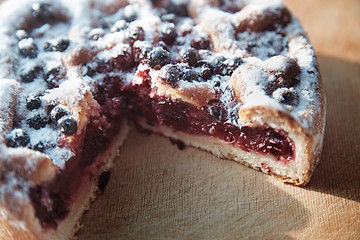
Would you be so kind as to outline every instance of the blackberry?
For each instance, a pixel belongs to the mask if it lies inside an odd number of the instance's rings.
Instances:
[[[294,106],[295,105],[299,104],[299,97],[294,88],[279,88],[272,93],[272,95],[274,98],[274,99],[283,104],[292,105]]]
[[[58,81],[61,77],[61,68],[59,67],[56,67],[52,68],[44,68],[44,79],[47,83],[48,84],[48,88],[51,89],[56,87],[59,85],[58,82]]]
[[[213,72],[211,64],[207,63],[208,62],[203,62],[201,66],[200,73],[200,77],[204,79],[204,80],[208,80],[213,75],[212,72]]]
[[[26,38],[19,41],[18,46],[19,52],[22,57],[35,58],[37,57],[38,49],[33,39],[34,38]]]
[[[149,55],[148,64],[153,68],[160,68],[165,65],[170,63],[171,59],[170,53],[168,51],[161,47],[156,47],[151,51]]]
[[[55,50],[54,49],[54,44],[52,42],[46,41],[43,46],[43,49],[46,51],[57,51]]]
[[[53,18],[54,16],[53,10],[51,5],[47,3],[39,2],[37,2],[32,5],[32,16],[36,19],[42,21],[44,21]]]
[[[40,108],[41,104],[41,100],[39,96],[31,95],[29,95],[26,99],[26,107],[28,110],[32,110]]]
[[[197,81],[198,80],[198,76],[196,72],[194,70],[190,69],[186,69],[183,74],[181,78],[182,79],[189,82]]]
[[[71,114],[70,110],[66,107],[65,106],[57,105],[52,109],[50,113],[50,117],[53,122],[57,123],[62,117],[67,116]]]
[[[223,76],[227,75],[231,75],[238,66],[240,66],[241,63],[243,63],[242,59],[238,57],[235,57],[231,59],[227,59],[226,57],[222,56],[217,56],[213,62],[213,70],[215,74],[218,74]]]
[[[184,48],[180,50],[180,61],[186,63],[187,63],[191,66],[192,66],[196,65],[200,58],[199,54],[197,50],[193,48]]]
[[[178,83],[181,78],[182,73],[178,66],[168,64],[170,65],[166,65],[163,69],[162,67],[161,72],[160,79],[171,86],[173,88],[177,87]]]
[[[43,142],[41,141],[39,142],[32,147],[32,149],[33,149],[40,152],[44,152],[45,148],[45,146]]]
[[[162,41],[163,41],[167,44],[171,44],[176,40],[177,36],[176,28],[174,24],[172,23],[165,23],[162,28],[160,36]]]
[[[211,100],[208,104],[208,112],[217,119],[220,120],[224,120],[227,118],[228,114],[224,107],[224,105],[221,101],[217,100]]]
[[[41,68],[38,66],[35,67],[26,72],[21,73],[20,76],[20,80],[25,83],[28,83],[33,81],[38,77],[41,72]]]
[[[233,58],[228,60],[227,67],[227,75],[231,75],[236,69],[238,67],[243,63],[243,60],[239,57],[235,57]]]
[[[221,81],[219,79],[215,79],[217,80],[214,80],[213,85],[215,88],[219,88],[221,85]]]
[[[6,143],[8,147],[16,148],[19,147],[26,147],[30,141],[30,138],[28,134],[21,129],[17,128],[15,129],[13,129],[7,137]]]
[[[46,51],[55,51],[64,52],[68,47],[70,43],[71,42],[67,39],[60,39],[58,40],[54,40],[45,42],[43,48]]]
[[[223,120],[227,117],[227,113],[226,113],[225,109],[224,109],[220,106],[217,104],[213,104],[212,106],[211,104],[208,108],[209,113],[213,116],[218,120]]]
[[[29,127],[33,128],[37,130],[41,128],[43,128],[47,125],[49,121],[48,117],[42,114],[37,114],[31,118],[27,119],[27,124],[28,122]]]
[[[221,56],[217,57],[216,57],[212,64],[213,68],[213,70],[214,74],[225,75],[226,75],[227,71],[227,67],[225,63],[226,59],[225,57]]]
[[[66,116],[61,118],[60,119],[58,122],[58,126],[60,127],[60,131],[65,135],[72,135],[76,133],[78,129],[77,126],[77,121],[74,117],[70,116]]]

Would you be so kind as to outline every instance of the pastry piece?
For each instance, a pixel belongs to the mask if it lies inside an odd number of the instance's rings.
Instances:
[[[152,43],[159,41],[140,64],[132,86],[125,91],[129,96],[128,116],[142,128],[168,137],[188,145],[209,151],[221,158],[232,159],[276,177],[283,181],[299,185],[307,184],[320,157],[324,127],[325,111],[325,100],[316,59],[314,52],[299,23],[280,1],[259,1],[235,3],[231,1],[191,1],[189,11],[181,15],[190,15],[192,19],[176,16],[171,23],[164,21],[157,23],[159,30],[152,34]],[[176,36],[163,47],[164,30],[176,25],[171,36]],[[170,8],[166,1],[157,4]],[[145,26],[145,36],[151,36]]]
[[[119,95],[105,90],[107,95],[95,94],[94,86],[89,83],[81,68],[83,63],[90,60],[94,52],[89,45],[88,32],[91,17],[87,13],[91,6],[81,1],[74,2],[76,9],[71,10],[69,3],[57,1],[40,2],[36,1],[7,1],[0,5],[1,44],[0,55],[1,62],[0,69],[0,171],[1,239],[68,239],[73,236],[79,227],[79,219],[97,193],[104,190],[114,158],[129,129],[123,109],[124,99]]]
[[[24,239],[70,239],[79,227],[79,219],[97,193],[104,190],[114,158],[129,129],[128,120],[141,129],[168,137],[173,141],[209,151],[219,157],[234,160],[296,185],[306,185],[320,157],[324,129],[325,101],[316,59],[310,43],[296,18],[278,1],[219,1],[215,0],[189,1],[142,0],[124,1],[77,0],[73,1],[61,0],[55,1],[11,0],[0,4],[0,131],[0,220],[5,230],[0,233],[2,238]]]

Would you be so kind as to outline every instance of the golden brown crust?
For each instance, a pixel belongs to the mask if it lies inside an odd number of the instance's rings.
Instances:
[[[246,102],[247,97],[251,92],[252,94],[251,90],[248,90],[248,83],[253,79],[249,79],[249,77],[256,77],[258,81],[263,81],[264,75],[267,73],[260,68],[259,67],[252,64],[246,64],[237,68],[231,76],[230,81],[230,83],[234,92],[234,94],[238,102],[245,104]],[[243,74],[248,72],[250,73],[254,72],[255,76],[247,74]]]
[[[318,85],[314,98],[304,105],[307,107],[300,106],[301,110],[296,114],[296,106],[282,105],[275,101],[267,92],[269,81],[269,76],[266,72],[269,65],[265,62],[257,65],[249,64],[243,65],[236,70],[231,77],[230,82],[237,100],[242,104],[238,112],[240,120],[244,122],[244,125],[257,126],[267,125],[273,128],[286,131],[295,144],[295,155],[300,173],[295,176],[286,176],[269,171],[269,174],[273,175],[282,181],[292,183],[296,185],[306,185],[308,182],[319,160],[322,146],[322,139],[324,131],[325,117],[325,96],[322,87],[321,78],[318,73],[314,83]],[[295,57],[303,51],[308,51],[309,46],[301,35],[297,41],[302,41],[303,46],[295,52],[290,48]],[[265,99],[266,104],[258,104],[259,99]],[[316,69],[318,64],[314,60]]]
[[[166,96],[173,100],[180,99],[185,102],[187,102],[196,106],[199,108],[207,104],[211,100],[215,98],[216,96],[213,90],[206,84],[200,84],[202,83],[194,84],[183,84],[174,88],[169,85],[162,82],[159,78],[160,77],[156,77],[151,79],[153,87],[152,86],[152,91],[151,95]]]
[[[2,163],[0,171],[0,176],[6,172],[14,171],[15,175],[22,178],[27,179],[35,184],[40,184],[47,181],[53,179],[55,175],[59,172],[59,169],[54,165],[49,157],[44,154],[27,149],[23,149],[23,151],[17,151],[13,149],[8,149],[7,154],[3,154],[0,158]],[[11,161],[7,161],[5,158],[11,159]]]
[[[244,107],[239,109],[239,118],[244,121],[244,125],[255,126],[269,126],[275,129],[283,130],[287,132],[290,138],[294,141],[295,147],[295,158],[296,167],[299,172],[296,176],[282,176],[279,174],[275,174],[273,171],[269,173],[275,176],[285,182],[293,183],[296,185],[306,185],[310,179],[312,173],[319,159],[319,153],[321,148],[318,146],[321,144],[316,138],[313,133],[310,133],[301,126],[292,116],[285,112],[277,109],[270,108],[263,106],[256,106],[252,107]],[[317,132],[319,135],[323,130],[319,128]]]
[[[235,32],[231,17],[227,14],[221,13],[216,12],[216,13],[209,11],[197,17],[198,24],[210,37],[213,43],[214,51],[219,53],[223,51],[235,52],[242,49],[240,45],[239,41],[235,41]]]
[[[272,5],[265,6],[260,12],[256,5],[246,5],[242,10],[235,14],[235,27],[237,31],[242,32],[248,30],[255,32],[260,32],[266,29],[270,29],[274,28],[274,25],[277,24],[281,26],[286,26],[291,20],[291,14],[288,9],[284,6],[279,6],[274,9]]]

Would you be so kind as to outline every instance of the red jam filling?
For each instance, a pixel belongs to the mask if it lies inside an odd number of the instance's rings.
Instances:
[[[159,125],[166,126],[174,130],[196,135],[215,137],[229,143],[236,145],[246,151],[269,155],[272,155],[282,163],[285,164],[294,159],[294,143],[288,136],[286,132],[278,130],[265,126],[252,127],[248,126],[239,127],[227,122],[226,112],[219,102],[215,101],[208,107],[212,107],[213,111],[210,111],[204,108],[200,109],[189,103],[179,100],[171,100],[167,98],[156,96],[152,98],[149,96],[150,88],[149,83],[138,86],[133,86],[129,89],[123,91],[128,98],[128,102],[131,107],[128,108],[128,116],[136,122],[139,116],[145,118],[149,125]]]
[[[121,127],[119,123],[125,118],[122,105],[119,103],[123,101],[120,97],[116,100],[120,105],[114,105],[110,108],[111,99],[103,98],[102,107],[102,116],[106,117],[108,129],[99,128],[98,119],[93,119],[88,125],[85,134],[81,140],[82,149],[77,152],[75,156],[68,160],[65,167],[53,181],[30,189],[30,196],[35,209],[35,213],[42,226],[46,228],[56,228],[59,221],[65,218],[69,213],[69,208],[73,201],[73,197],[81,191],[84,183],[90,179],[94,175],[93,169],[96,157],[104,151],[108,149],[108,147],[119,132]],[[103,97],[101,94],[97,97]],[[101,162],[95,164],[104,164]]]
[[[214,137],[235,145],[246,151],[275,156],[281,163],[285,164],[294,159],[294,144],[285,132],[265,126],[254,127],[244,126],[240,128],[227,122],[226,112],[218,101],[213,101],[209,105],[213,110],[199,109],[193,105],[179,100],[173,101],[163,97],[149,97],[150,87],[148,83],[137,86],[122,86],[120,77],[110,77],[104,79],[105,84],[97,87],[94,93],[96,100],[100,103],[102,110],[101,115],[106,118],[109,127],[105,130],[98,127],[99,119],[93,119],[88,126],[82,144],[83,148],[75,156],[67,161],[65,169],[50,183],[32,188],[30,194],[37,215],[43,227],[56,228],[59,220],[63,219],[68,215],[73,196],[81,190],[82,179],[92,174],[90,169],[98,155],[106,149],[119,131],[119,122],[126,116],[135,121],[140,117],[145,118],[149,125],[159,125],[166,126],[174,130],[196,135]]]

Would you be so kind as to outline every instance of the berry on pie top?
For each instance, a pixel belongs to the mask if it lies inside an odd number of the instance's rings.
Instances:
[[[149,54],[148,64],[153,68],[158,69],[164,66],[165,65],[170,63],[171,59],[171,57],[169,51],[168,51],[162,47],[157,47],[153,49]]]
[[[58,124],[62,133],[66,135],[72,135],[76,133],[77,131],[77,120],[73,117],[65,116],[67,117],[63,117],[58,120]]]
[[[21,129],[13,129],[10,133],[7,138],[7,146],[15,148],[20,147],[26,147],[30,141],[29,135],[26,133]]]
[[[33,38],[25,38],[21,40],[20,40],[18,44],[19,52],[21,56],[31,58],[37,58],[38,48],[34,42]]]

